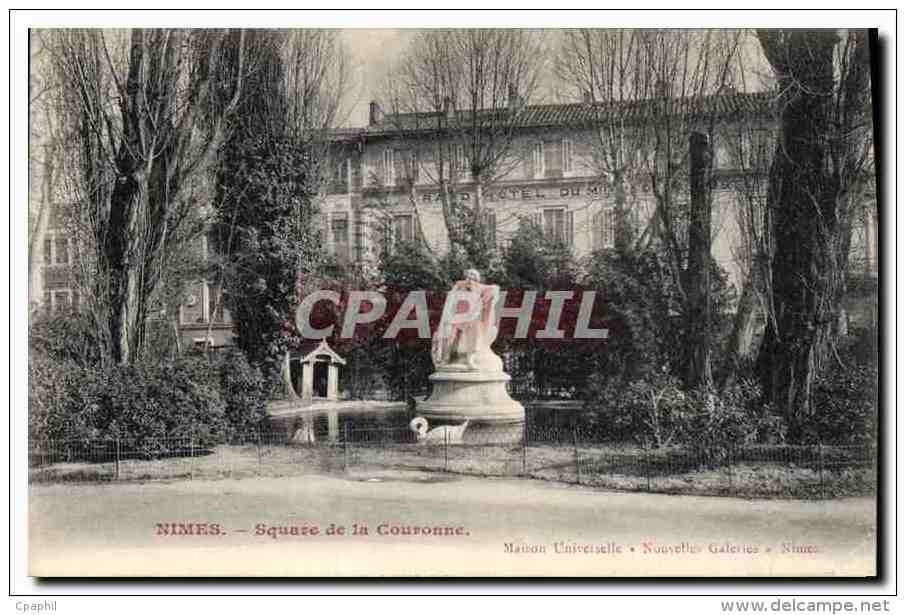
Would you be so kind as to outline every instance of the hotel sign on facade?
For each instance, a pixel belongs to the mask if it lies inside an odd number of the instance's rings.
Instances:
[[[586,182],[568,185],[548,186],[529,185],[488,188],[484,193],[486,202],[509,201],[537,201],[587,198],[592,199],[599,197],[604,191],[600,185]],[[441,192],[436,190],[419,193],[418,200],[423,203],[441,202]],[[472,199],[473,192],[468,191],[456,191],[456,196],[462,201],[468,201]]]

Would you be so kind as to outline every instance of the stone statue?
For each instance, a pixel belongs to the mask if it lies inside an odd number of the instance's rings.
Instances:
[[[441,320],[432,338],[432,358],[437,369],[457,369],[473,371],[502,371],[502,361],[490,349],[497,335],[495,307],[500,293],[499,286],[482,284],[480,274],[475,268],[464,271],[464,279],[456,282],[448,295]]]
[[[524,437],[525,410],[521,404],[510,397],[506,386],[511,377],[503,371],[503,361],[490,349],[497,336],[497,306],[500,290],[498,286],[483,284],[478,270],[470,269],[464,272],[464,279],[456,282],[447,297],[442,318],[432,338],[432,358],[437,370],[428,378],[433,388],[430,397],[416,403],[416,416],[409,425],[421,442],[440,441],[461,443],[468,433],[468,441],[488,443],[519,443]]]

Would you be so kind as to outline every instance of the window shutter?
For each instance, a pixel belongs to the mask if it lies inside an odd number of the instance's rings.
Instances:
[[[569,247],[574,245],[574,211],[569,211],[566,213],[567,217],[566,238],[566,242]]]
[[[496,247],[497,243],[496,220],[496,213],[492,212],[487,212],[484,217],[484,228],[486,235],[488,244],[493,247]]]
[[[572,172],[572,143],[570,139],[564,138],[561,145],[562,153],[562,162],[561,164],[563,173],[567,174]]]
[[[393,160],[393,184],[398,186],[404,184],[408,176],[408,172],[407,169],[409,152],[405,150],[396,150],[392,152]]]
[[[454,148],[454,171],[457,181],[463,181],[466,177],[469,171],[465,148],[463,144],[456,144]]]
[[[68,238],[64,236],[63,237],[57,236],[55,239],[55,249],[54,262],[57,264],[67,265],[70,263],[68,249]]]
[[[534,151],[533,162],[533,171],[532,178],[544,177],[545,173],[545,152],[544,143],[539,141],[535,143],[533,150]]]
[[[392,219],[386,219],[381,222],[382,227],[381,229],[383,246],[381,251],[388,252],[392,249],[393,235],[393,230]]]
[[[383,155],[381,169],[381,181],[383,185],[390,186],[394,184],[394,154],[393,149],[387,148],[383,151]]]
[[[605,245],[612,248],[615,244],[616,226],[616,210],[610,209],[605,211],[603,221],[605,226],[603,234]]]
[[[523,161],[524,171],[524,176],[528,179],[533,178],[534,174],[534,147],[530,147],[524,157]]]
[[[413,183],[418,183],[419,179],[419,172],[420,168],[419,155],[417,150],[413,150],[411,153],[410,164],[410,176]]]
[[[562,149],[562,142],[555,141],[543,144],[544,170],[544,177],[561,177],[563,173],[562,162],[563,158]]]
[[[593,216],[592,229],[592,239],[593,249],[597,250],[601,248],[602,244],[601,233],[601,227],[600,229],[602,214],[603,213],[599,212]]]

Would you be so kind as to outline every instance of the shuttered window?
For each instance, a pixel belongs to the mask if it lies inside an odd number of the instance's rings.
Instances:
[[[599,249],[612,248],[615,243],[615,213],[613,209],[605,209],[595,214],[593,220],[593,245],[594,249]]]
[[[544,177],[563,177],[562,143],[559,141],[545,143],[543,147],[544,159]]]
[[[348,215],[345,213],[334,213],[331,218],[330,227],[330,232],[333,254],[342,262],[346,262],[349,258],[349,228]]]
[[[414,238],[414,229],[413,216],[409,214],[399,214],[394,216],[393,221],[393,239],[394,243],[411,242]]]
[[[61,265],[67,265],[71,262],[69,260],[68,239],[65,237],[55,237],[55,263]]]
[[[394,184],[394,151],[388,148],[384,150],[382,162],[382,173],[381,180],[384,185],[389,186]]]
[[[573,154],[572,149],[572,142],[569,138],[564,138],[561,143],[562,159],[562,170],[565,175],[573,172],[573,163],[572,158]]]
[[[454,175],[461,180],[467,176],[468,172],[468,162],[464,147],[461,143],[454,146],[454,157],[453,161]]]
[[[488,211],[483,214],[483,229],[487,238],[487,245],[491,247],[497,247],[497,224],[496,213]]]
[[[561,208],[555,209],[544,209],[541,215],[541,224],[545,237],[550,240],[559,242],[568,246],[573,246],[573,241],[574,231],[573,212]]]
[[[544,142],[537,142],[533,145],[532,154],[532,178],[540,178],[544,176],[545,163],[544,146]]]

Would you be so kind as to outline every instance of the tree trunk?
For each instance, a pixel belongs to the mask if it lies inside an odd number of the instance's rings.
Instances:
[[[480,180],[480,174],[473,172],[473,180],[475,188],[475,203],[473,211],[474,219],[474,235],[469,242],[469,256],[472,266],[481,270],[486,270],[490,263],[488,239],[488,229],[486,228],[484,216],[484,196],[483,187]]]
[[[621,257],[632,256],[633,234],[633,230],[629,218],[629,213],[626,203],[626,189],[624,171],[615,172],[614,183],[614,248]]]
[[[755,343],[764,324],[764,314],[759,296],[761,292],[759,283],[757,279],[759,270],[753,267],[747,280],[745,281],[739,301],[727,349],[729,355],[741,362],[755,357],[758,349]]]
[[[144,174],[137,172],[127,172],[119,177],[110,200],[110,214],[103,237],[103,257],[99,273],[108,278],[108,326],[111,345],[111,357],[114,362],[124,364],[132,363],[139,355],[143,338],[145,308],[144,285],[141,276],[144,266],[143,236],[138,224],[147,208],[147,190]],[[122,168],[128,168],[132,157],[126,156],[120,163]]]
[[[686,385],[691,388],[698,386],[709,387],[712,383],[710,337],[710,282],[711,256],[710,252],[711,234],[711,206],[707,180],[709,164],[709,144],[706,134],[694,132],[689,137],[690,159],[690,200],[689,253],[687,273],[687,328],[689,343],[689,357],[686,374]]]
[[[796,30],[780,35],[773,32],[759,32],[762,46],[777,75],[783,98],[780,102],[780,136],[771,170],[767,204],[771,217],[776,246],[772,261],[771,311],[756,365],[766,398],[786,415],[791,438],[800,437],[803,422],[812,412],[811,399],[814,382],[832,341],[842,300],[849,245],[848,196],[839,175],[831,170],[840,151],[832,152],[834,131],[835,81],[834,50],[839,41],[837,32],[832,30],[810,31]]]

